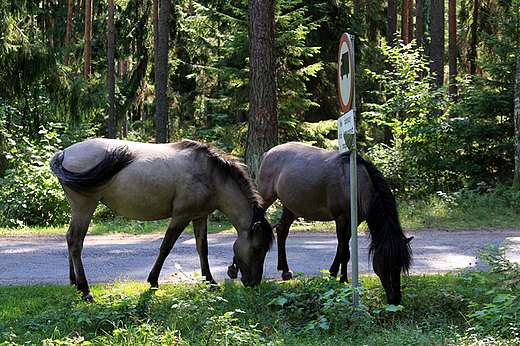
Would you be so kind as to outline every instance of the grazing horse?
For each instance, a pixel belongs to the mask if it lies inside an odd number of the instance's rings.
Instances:
[[[280,223],[276,228],[278,248],[278,270],[282,270],[282,279],[289,279],[293,276],[287,262],[285,245],[290,226],[297,217],[322,221],[335,220],[338,243],[336,255],[330,268],[330,275],[337,276],[341,264],[341,281],[347,282],[347,264],[350,258],[349,241],[351,237],[350,204],[350,156],[340,156],[337,151],[325,150],[301,143],[287,143],[274,148],[265,154],[258,174],[258,191],[264,200],[264,211],[279,197],[283,207]],[[399,221],[395,198],[391,192],[386,181],[380,171],[369,161],[358,155],[357,177],[358,181],[357,198],[359,223],[366,219],[372,239],[369,252],[373,259],[373,269],[380,278],[386,292],[389,304],[399,304],[401,300],[400,281],[400,272],[407,272],[411,263],[411,250],[409,243],[412,238],[406,238]]]
[[[70,282],[83,292],[83,299],[93,301],[93,296],[88,286],[81,255],[85,236],[94,211],[100,201],[116,213],[128,218],[140,220],[156,220],[172,217],[160,248],[158,256],[147,278],[152,287],[158,287],[158,277],[165,260],[180,235],[189,223],[193,223],[196,246],[200,258],[202,274],[208,282],[215,283],[209,268],[207,234],[207,216],[217,209],[224,213],[237,230],[238,236],[233,247],[238,266],[242,274],[241,280],[246,286],[259,284],[262,278],[265,256],[274,239],[274,235],[261,207],[261,199],[253,187],[252,182],[238,163],[195,141],[187,140],[171,144],[155,144],[103,139],[93,139],[78,143],[56,153],[50,162],[50,167],[62,185],[72,210],[72,217],[66,237],[68,246]]]

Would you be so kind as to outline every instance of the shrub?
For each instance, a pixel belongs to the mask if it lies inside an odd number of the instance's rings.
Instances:
[[[70,212],[64,193],[58,181],[54,176],[49,167],[49,161],[55,151],[59,150],[61,141],[56,131],[60,127],[52,123],[50,131],[42,127],[39,133],[40,141],[32,141],[25,137],[13,135],[8,135],[6,157],[10,162],[12,168],[6,170],[4,176],[0,181],[0,226],[16,226],[42,224],[56,224],[68,221]]]

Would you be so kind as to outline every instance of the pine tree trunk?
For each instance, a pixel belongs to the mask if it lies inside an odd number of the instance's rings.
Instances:
[[[431,26],[430,30],[431,34],[430,59],[431,63],[430,66],[430,70],[434,78],[434,87],[441,88],[444,82],[444,61],[445,57],[444,38],[444,30],[445,26],[444,13],[444,0],[431,0],[431,13],[430,11]]]
[[[92,29],[92,0],[85,0],[85,32],[84,55],[84,78],[89,81],[91,74],[91,51]]]
[[[414,1],[412,0],[407,0],[408,2],[409,11],[408,16],[409,14],[408,25],[408,29],[407,27],[409,40],[411,42],[413,39],[414,41]]]
[[[422,48],[423,44],[423,1],[425,0],[417,0],[416,3],[416,43],[418,48]]]
[[[249,173],[251,178],[256,181],[259,168],[264,153],[278,144],[277,86],[276,73],[274,5],[274,0],[250,0],[248,12],[249,16],[249,26],[250,78],[249,85],[250,89],[249,98],[250,109],[249,118],[248,139],[246,145],[245,158]]]
[[[397,29],[397,0],[388,0],[387,17],[387,43],[389,46],[393,46],[395,42]]]
[[[470,65],[470,75],[476,75],[477,55],[478,28],[479,6],[479,0],[473,0],[473,8],[472,23],[470,28],[471,32],[471,39],[468,57]]]
[[[457,65],[457,39],[456,16],[456,0],[449,0],[449,84],[449,93],[452,99],[452,100],[456,102],[457,90],[457,82],[456,80],[458,72]]]
[[[514,111],[514,117],[515,129],[514,127],[515,135],[515,163],[514,180],[513,187],[520,189],[520,47],[517,56],[516,74],[515,81]]]
[[[115,103],[115,38],[114,15],[114,0],[108,0],[108,77],[109,111],[108,138],[116,139],[116,126]]]
[[[156,67],[157,63],[158,40],[159,38],[159,0],[153,0],[153,7],[152,18],[154,41],[153,39],[154,45],[154,64]]]
[[[66,36],[65,40],[66,50],[67,52],[65,56],[64,62],[65,66],[69,66],[70,64],[70,46],[71,44],[72,26],[73,2],[73,0],[69,0],[68,3],[67,17]]]
[[[413,0],[403,0],[402,7],[402,29],[401,36],[402,40],[405,45],[409,43],[413,40]]]
[[[161,0],[160,3],[159,15],[158,38],[157,57],[155,69],[155,85],[156,127],[156,143],[166,143],[168,139],[168,104],[167,93],[168,71],[169,34],[169,21],[171,4],[171,0]]]

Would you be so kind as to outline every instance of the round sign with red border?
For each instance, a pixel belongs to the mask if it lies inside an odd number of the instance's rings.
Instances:
[[[354,49],[349,34],[344,33],[341,38],[339,47],[338,60],[338,87],[341,105],[343,112],[348,112],[352,106],[354,95]]]

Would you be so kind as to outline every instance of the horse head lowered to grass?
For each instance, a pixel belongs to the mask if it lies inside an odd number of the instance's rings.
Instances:
[[[215,150],[196,142],[188,140],[170,144],[155,144],[103,139],[93,139],[75,144],[55,154],[50,163],[50,167],[62,185],[72,210],[72,216],[67,236],[70,282],[82,291],[84,300],[93,300],[85,274],[82,259],[83,242],[94,211],[100,201],[116,213],[128,218],[140,220],[156,220],[172,217],[160,248],[158,256],[147,278],[152,287],[157,287],[159,274],[166,258],[185,227],[192,222],[203,275],[208,282],[215,283],[209,268],[207,234],[207,216],[217,209],[225,215],[237,230],[238,236],[233,248],[238,267],[242,275],[241,281],[247,286],[259,284],[262,278],[265,257],[274,239],[272,228],[264,217],[264,211],[261,207],[261,200],[244,170],[236,161],[225,158]]]
[[[295,219],[300,216],[310,220],[328,221],[335,220],[338,243],[336,255],[330,268],[330,275],[337,276],[341,265],[341,281],[347,281],[347,264],[350,258],[349,242],[351,237],[350,206],[350,156],[340,156],[337,151],[325,150],[301,143],[287,143],[276,147],[265,154],[258,175],[258,190],[264,201],[264,211],[279,198],[283,206],[283,212],[277,229],[278,259],[278,270],[282,270],[282,278],[289,279],[293,276],[287,262],[285,245],[290,226]],[[399,221],[395,198],[391,192],[386,181],[380,171],[369,161],[358,155],[357,160],[358,194],[357,198],[359,222],[366,220],[372,237],[369,254],[373,257],[373,269],[380,278],[387,295],[388,303],[398,305],[401,301],[400,278],[401,272],[407,272],[411,263],[412,253],[409,243],[412,238],[406,238]]]

